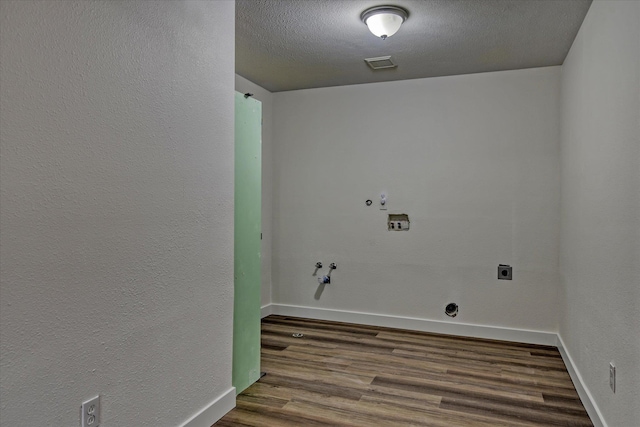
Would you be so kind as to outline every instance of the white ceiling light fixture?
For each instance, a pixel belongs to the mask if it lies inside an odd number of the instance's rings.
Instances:
[[[367,25],[369,29],[374,35],[383,39],[383,40],[391,36],[397,32],[402,24],[408,17],[408,13],[405,9],[395,6],[378,6],[367,9],[363,12],[360,19]]]

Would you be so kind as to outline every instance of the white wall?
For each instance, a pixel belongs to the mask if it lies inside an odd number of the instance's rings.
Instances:
[[[261,305],[265,306],[271,303],[272,251],[272,201],[273,195],[272,184],[273,180],[272,137],[273,109],[273,94],[241,76],[235,75],[235,91],[243,93],[252,93],[254,98],[262,102],[262,211],[262,228],[263,238],[261,248]]]
[[[560,334],[569,353],[609,426],[637,426],[640,417],[640,106],[640,1],[594,1],[562,68],[562,166],[561,303]],[[617,389],[615,394],[609,389],[608,364],[613,360],[617,368]]]
[[[277,303],[544,331],[557,331],[559,203],[559,99],[560,67],[545,68],[274,93],[274,190],[273,303]],[[338,263],[332,283],[320,294],[314,272],[315,261]],[[407,232],[391,232],[386,230],[386,213],[409,213],[412,229]],[[514,265],[514,281],[497,281],[497,264]],[[460,314],[453,320],[444,315],[444,305],[452,300],[460,305]],[[388,193],[389,211],[380,211],[376,203],[382,191]],[[364,205],[368,198],[376,202],[371,208]]]
[[[4,1],[0,2],[1,60],[1,199],[0,424],[4,426],[78,426],[80,402],[98,393],[102,395],[103,426],[176,426],[231,388],[233,273],[233,159],[234,2],[168,2]]]

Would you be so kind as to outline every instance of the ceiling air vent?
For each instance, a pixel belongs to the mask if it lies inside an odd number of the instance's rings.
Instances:
[[[390,56],[385,56],[381,57],[371,58],[366,58],[365,61],[373,70],[377,70],[397,67],[397,64],[393,63]]]

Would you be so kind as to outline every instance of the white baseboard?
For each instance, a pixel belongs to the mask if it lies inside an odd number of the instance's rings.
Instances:
[[[360,324],[412,330],[435,333],[518,342],[555,346],[557,342],[557,333],[537,331],[458,323],[433,320],[368,313],[289,305],[279,304],[272,304],[263,307],[262,314],[264,318],[266,313],[280,315]]]
[[[268,304],[266,305],[261,307],[261,319],[271,314],[273,314],[272,311],[273,304]]]
[[[584,383],[581,375],[579,372],[565,346],[559,333],[557,336],[557,347],[567,368],[569,374],[584,406],[595,427],[607,427],[607,424],[604,419],[590,392]]]
[[[214,400],[195,414],[186,421],[179,426],[181,427],[210,427],[236,406],[236,390],[234,386]]]

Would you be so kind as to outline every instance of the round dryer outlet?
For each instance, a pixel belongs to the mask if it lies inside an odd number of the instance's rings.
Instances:
[[[456,317],[458,313],[458,305],[455,303],[449,303],[445,308],[445,314],[446,314],[450,317]]]

